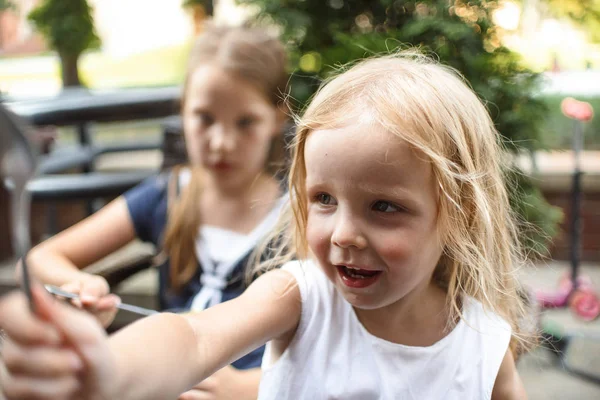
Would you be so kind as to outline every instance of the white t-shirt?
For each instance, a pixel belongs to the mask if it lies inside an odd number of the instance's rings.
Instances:
[[[465,300],[463,306],[464,319],[445,337],[430,347],[414,347],[388,342],[369,333],[359,321],[352,307],[339,293],[317,265],[309,261],[293,261],[281,267],[294,275],[298,283],[302,299],[302,313],[295,336],[279,360],[273,363],[270,344],[267,345],[262,364],[263,374],[259,392],[259,400],[308,399],[312,400],[329,399],[361,400],[380,399],[425,400],[445,400],[490,399],[498,371],[509,344],[511,329],[508,323],[495,314],[484,310],[480,303],[470,298]]]

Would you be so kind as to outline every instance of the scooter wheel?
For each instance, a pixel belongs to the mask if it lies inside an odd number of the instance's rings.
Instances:
[[[592,292],[578,289],[571,297],[570,304],[571,310],[582,319],[586,321],[591,321],[597,318],[600,314],[600,300],[596,294]]]

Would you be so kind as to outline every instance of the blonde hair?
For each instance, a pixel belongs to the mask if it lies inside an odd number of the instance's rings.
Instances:
[[[486,308],[499,314],[511,324],[514,333],[511,347],[517,355],[528,340],[519,325],[525,313],[515,273],[516,268],[524,261],[518,239],[516,219],[510,207],[505,178],[505,154],[500,143],[500,137],[485,107],[456,71],[438,63],[415,50],[407,50],[396,54],[363,60],[324,84],[314,97],[298,123],[289,182],[290,205],[280,223],[280,228],[269,240],[280,238],[279,246],[271,250],[274,257],[258,266],[256,272],[273,268],[294,257],[302,259],[310,256],[306,240],[307,200],[305,189],[306,171],[304,153],[306,138],[315,130],[339,128],[366,110],[378,124],[408,143],[429,161],[439,189],[438,210],[438,227],[443,236],[444,251],[436,267],[433,279],[446,290],[450,311],[449,326],[461,316],[461,300],[465,295],[479,300]]]
[[[282,43],[261,29],[244,27],[209,26],[197,39],[190,53],[183,89],[181,109],[184,109],[191,75],[200,65],[213,64],[245,80],[255,86],[273,105],[285,112],[289,109],[284,95],[288,80],[286,51]],[[170,264],[170,286],[175,291],[180,290],[193,276],[197,269],[198,262],[195,253],[195,240],[201,222],[201,218],[198,201],[202,192],[202,169],[198,167],[190,167],[191,177],[189,184],[183,189],[180,196],[173,195],[179,168],[173,169],[169,192],[168,219],[163,243],[165,254],[169,256]],[[282,167],[284,159],[283,136],[279,135],[273,142],[267,163],[266,171],[274,174]]]

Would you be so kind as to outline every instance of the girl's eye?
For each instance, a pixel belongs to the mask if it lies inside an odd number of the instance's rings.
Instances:
[[[251,126],[255,123],[255,119],[251,117],[244,117],[240,119],[239,119],[237,125],[238,123],[238,127],[242,129],[246,129]]]
[[[205,125],[210,125],[214,123],[214,118],[209,114],[205,112],[200,112],[196,113],[197,117],[202,124]]]
[[[324,193],[320,193],[315,196],[315,200],[319,203],[323,205],[335,205],[335,201],[331,195]]]
[[[386,213],[398,212],[403,210],[402,208],[392,203],[385,201],[377,201],[372,207],[374,211]]]

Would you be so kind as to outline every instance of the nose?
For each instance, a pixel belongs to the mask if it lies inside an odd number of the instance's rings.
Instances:
[[[332,244],[341,248],[349,248],[353,247],[360,250],[367,247],[367,240],[360,228],[357,220],[347,213],[340,213],[337,218],[331,239]]]
[[[209,138],[209,146],[211,151],[216,152],[230,152],[234,150],[236,146],[235,134],[230,132],[221,124],[216,124],[218,125],[213,126]]]

